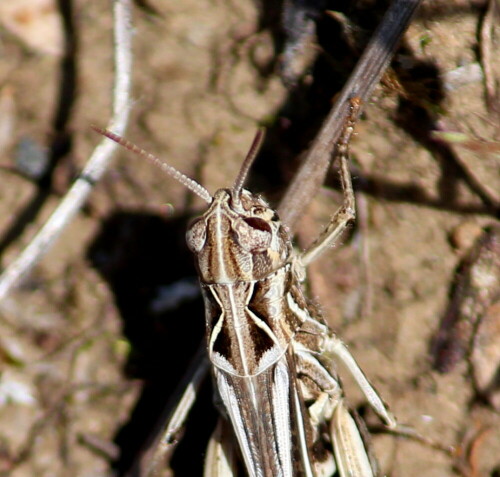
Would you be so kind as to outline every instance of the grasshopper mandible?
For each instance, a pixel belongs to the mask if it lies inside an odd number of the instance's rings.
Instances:
[[[207,211],[192,222],[186,234],[188,246],[195,256],[205,307],[207,350],[222,416],[208,446],[205,468],[205,477],[235,477],[238,452],[226,424],[229,420],[248,475],[252,477],[332,476],[337,471],[341,477],[369,477],[374,475],[360,432],[344,401],[341,383],[334,370],[334,360],[340,360],[350,372],[376,413],[389,428],[396,428],[396,422],[345,346],[308,304],[299,283],[305,279],[305,268],[334,242],[355,216],[355,202],[348,165],[348,147],[360,101],[352,99],[351,113],[337,146],[344,202],[315,242],[303,253],[294,252],[288,230],[280,221],[275,211],[260,197],[242,188],[264,134],[259,131],[232,188],[218,190],[213,196],[201,185],[124,139],[102,129],[95,129],[128,149],[153,161],[209,204]],[[183,403],[182,417],[186,415],[192,402]]]

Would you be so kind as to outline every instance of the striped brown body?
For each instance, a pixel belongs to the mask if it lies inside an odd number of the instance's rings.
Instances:
[[[304,326],[310,330],[301,332],[319,349],[309,349],[308,353],[320,353],[319,346],[326,328],[311,317],[295,271],[290,237],[274,211],[260,198],[245,190],[236,198],[230,189],[217,191],[207,212],[192,224],[187,234],[188,245],[196,255],[205,304],[208,353],[214,368],[214,375],[218,391],[239,442],[249,475],[269,477],[315,475],[312,456],[314,444],[313,435],[319,433],[311,428],[310,418],[304,404],[302,385],[298,377],[297,366],[302,366],[306,377],[307,365],[294,348],[301,342],[297,338]]]

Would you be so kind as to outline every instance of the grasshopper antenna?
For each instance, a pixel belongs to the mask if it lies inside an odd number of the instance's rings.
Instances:
[[[259,151],[263,141],[265,135],[265,131],[263,128],[259,128],[256,133],[251,146],[244,161],[238,174],[232,189],[233,198],[237,200],[239,199],[242,189],[247,177],[249,171]]]
[[[179,182],[206,202],[210,204],[212,201],[212,197],[207,189],[173,167],[167,164],[157,157],[124,138],[108,130],[92,125],[92,129],[98,133],[114,141],[125,148],[136,154],[145,158],[160,168],[170,176]]]

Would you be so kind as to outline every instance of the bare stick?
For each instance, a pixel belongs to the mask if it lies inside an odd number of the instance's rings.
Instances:
[[[105,172],[117,147],[116,143],[103,139],[93,152],[81,174],[63,199],[58,207],[31,242],[17,258],[14,262],[9,265],[0,277],[0,301],[6,297],[14,286],[25,276],[50,248],[65,228],[82,207],[93,187]],[[112,117],[107,127],[123,135],[129,118],[132,61],[131,44],[131,0],[114,0],[114,60],[115,76],[113,94],[113,106]]]
[[[492,53],[493,47],[493,39],[492,39],[495,22],[494,21],[497,14],[497,2],[494,0],[489,0],[487,10],[485,14],[480,32],[480,59],[484,74],[484,80],[486,92],[486,106],[489,111],[499,113],[498,100],[498,94],[496,90],[495,77],[492,67],[493,61]]]
[[[278,208],[278,212],[282,221],[292,229],[323,182],[332,158],[332,154],[348,115],[351,98],[358,97],[365,103],[369,100],[371,94],[392,57],[400,38],[406,29],[414,12],[421,0],[394,0],[373,36],[345,86],[339,96],[307,154],[304,161],[282,199]]]
[[[144,476],[155,476],[160,467],[166,466],[168,461],[176,447],[181,436],[189,413],[199,393],[202,384],[209,371],[209,362],[207,354],[205,338],[203,339],[196,352],[187,371],[163,409],[150,432],[148,438],[143,447],[136,455],[130,469],[126,472],[125,477]]]

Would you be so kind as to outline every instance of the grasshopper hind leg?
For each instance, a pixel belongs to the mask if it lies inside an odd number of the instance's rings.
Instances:
[[[359,430],[358,426],[345,405],[342,399],[337,404],[331,420],[330,430],[338,472],[341,477],[374,477],[375,474]]]
[[[237,449],[235,449],[234,435],[230,425],[225,419],[219,418],[218,422],[207,447],[204,469],[204,477],[237,477],[237,460],[238,458]]]
[[[351,415],[344,402],[342,390],[337,377],[332,375],[315,356],[305,351],[299,351],[296,356],[300,376],[299,380],[303,396],[307,406],[313,433],[313,443],[312,450],[316,477],[331,477],[335,475],[342,477],[374,477],[376,473],[370,459],[357,424]]]
[[[312,432],[313,451],[317,477],[332,477],[336,470],[340,477],[372,477],[377,475],[376,464],[371,461],[369,451],[362,438],[364,428],[356,422],[345,403],[341,383],[334,369],[334,364],[340,360],[354,378],[370,405],[389,428],[396,428],[396,421],[362,371],[343,342],[327,329],[325,325],[311,318],[304,324],[303,331],[298,333],[294,340],[294,353],[302,397],[307,406]],[[321,447],[323,456],[316,460],[315,450]],[[325,455],[324,450],[331,452],[330,445],[333,450],[333,456]],[[335,460],[332,468],[331,460]]]

